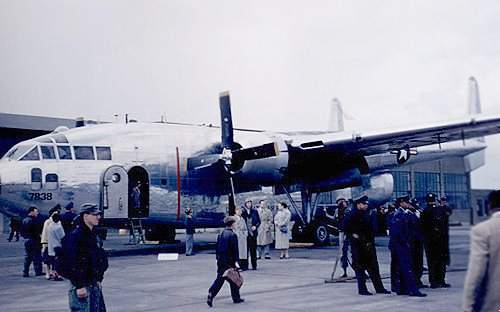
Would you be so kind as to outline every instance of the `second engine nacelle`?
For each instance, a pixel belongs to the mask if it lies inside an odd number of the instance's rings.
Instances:
[[[363,181],[361,186],[352,188],[352,197],[355,198],[361,194],[367,195],[369,199],[370,205],[377,206],[386,203],[391,197],[393,193],[394,187],[394,179],[391,173],[387,172],[382,173],[377,173],[367,176],[368,175],[363,176]]]

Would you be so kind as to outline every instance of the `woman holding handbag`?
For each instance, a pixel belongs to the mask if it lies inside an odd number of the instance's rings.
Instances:
[[[275,228],[275,249],[280,250],[280,259],[286,259],[290,258],[288,253],[289,245],[289,232],[291,229],[289,224],[291,219],[291,213],[288,208],[287,204],[283,202],[279,202],[278,211],[274,218]]]

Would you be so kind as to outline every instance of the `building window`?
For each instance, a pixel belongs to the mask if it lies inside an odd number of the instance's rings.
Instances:
[[[92,147],[82,146],[74,146],[75,158],[75,159],[80,160],[95,160],[93,149]]]
[[[469,209],[469,194],[468,189],[467,176],[463,174],[443,174],[444,184],[444,189],[447,200],[451,208],[456,209]]]
[[[421,202],[426,202],[426,195],[431,192],[439,195],[440,188],[439,185],[439,173],[419,172],[415,172],[415,198]]]
[[[46,146],[42,145],[41,148],[42,159],[50,159],[48,160],[56,159],[54,150],[53,146]]]
[[[404,171],[394,171],[392,173],[394,180],[393,200],[398,197],[402,196],[407,195],[411,193],[410,182],[410,172]]]
[[[111,151],[110,147],[96,147],[97,160],[111,160]]]
[[[22,161],[29,161],[40,160],[39,152],[38,151],[38,147],[36,146],[34,146],[25,156],[20,159]]]
[[[58,146],[57,149],[58,149],[59,159],[62,160],[72,160],[71,150],[70,146]]]

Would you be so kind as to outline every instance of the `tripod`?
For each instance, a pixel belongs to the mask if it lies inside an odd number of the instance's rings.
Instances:
[[[335,275],[338,264],[342,257],[343,256],[347,257],[347,254],[346,255],[342,254],[344,253],[344,245],[346,242],[346,234],[343,232],[339,231],[339,249],[337,253],[332,272],[331,277],[329,280],[325,280],[325,283],[329,283],[342,282],[346,281],[345,277],[334,279]],[[348,266],[351,266],[352,269],[352,265],[348,258],[347,258]],[[347,253],[347,249],[346,252]]]

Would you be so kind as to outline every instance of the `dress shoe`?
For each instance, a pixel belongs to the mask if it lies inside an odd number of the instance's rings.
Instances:
[[[415,293],[410,293],[409,296],[416,297],[425,297],[428,295],[420,292],[413,292]]]
[[[28,276],[29,278],[29,274],[25,273],[23,273],[23,277],[27,278]]]
[[[271,256],[267,255],[266,254],[265,259],[271,259]]]
[[[257,260],[260,260],[262,258],[259,256],[258,255]]]
[[[242,303],[246,300],[242,299],[244,298],[240,298],[236,300],[233,300],[233,303],[237,304]]]
[[[376,292],[376,293],[381,294],[391,294],[391,292],[385,289],[377,291]]]
[[[443,283],[439,286],[442,288],[450,288],[451,286],[451,285],[447,283]]]
[[[360,295],[369,296],[373,295],[373,294],[367,291],[362,291],[357,293]]]
[[[213,305],[213,298],[210,294],[207,296],[207,300],[206,302],[209,307],[212,307]]]

